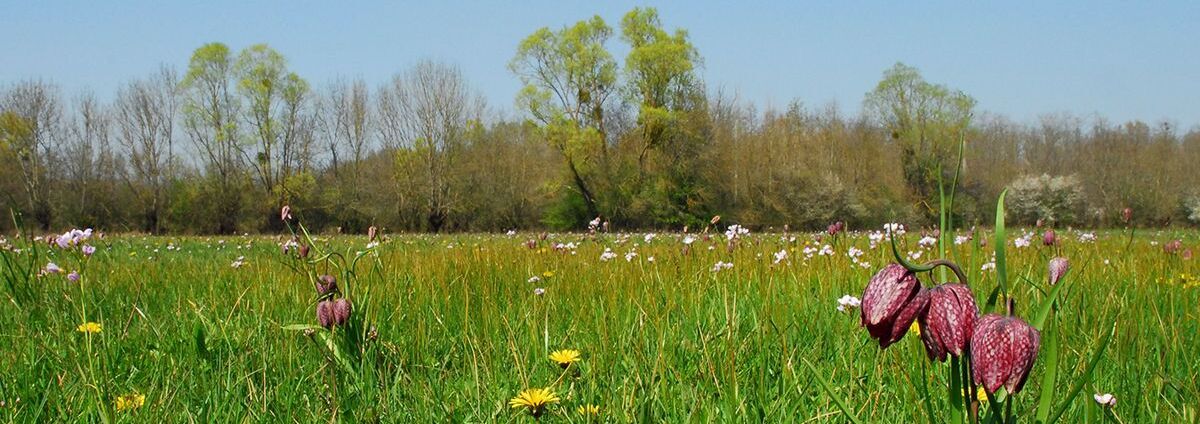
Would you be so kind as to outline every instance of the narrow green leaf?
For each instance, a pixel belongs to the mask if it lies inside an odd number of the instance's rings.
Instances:
[[[316,330],[320,330],[324,328],[317,325],[307,324],[292,324],[281,327],[284,330],[293,331]]]
[[[923,266],[914,264],[910,262],[901,255],[899,251],[895,236],[895,232],[891,232],[889,236],[891,241],[892,252],[896,261],[907,269],[914,272],[927,272],[936,267],[935,265]]]
[[[861,422],[845,404],[841,396],[833,392],[832,388],[828,384],[819,374],[813,365],[806,359],[802,359],[802,360],[811,372],[814,378],[819,384],[829,397],[833,400],[835,404],[852,423],[861,424]]]
[[[1066,285],[1065,282],[1060,280],[1059,283],[1054,285],[1043,301],[1031,324],[1040,331],[1042,330],[1048,317],[1049,317],[1053,309],[1056,300],[1064,285]]]
[[[1115,332],[1116,327],[1115,322],[1111,329],[1099,343],[1090,360],[1085,370],[1084,374],[1077,377],[1074,383],[1061,404],[1052,416],[1046,423],[1055,423],[1066,412],[1072,401],[1078,394],[1089,380],[1095,368],[1105,352]]]
[[[1006,301],[1008,297],[1008,292],[1005,251],[1006,243],[1005,214],[1004,204],[1007,188],[1000,193],[997,203],[996,214],[994,243],[995,255],[995,262],[997,274],[997,279],[1002,301]],[[990,299],[988,307],[989,309],[997,306],[994,298]],[[1001,302],[1000,308],[1004,308],[1003,302]]]
[[[961,373],[960,358],[952,355],[951,360],[951,364],[948,371],[949,386],[948,401],[950,408],[950,423],[965,423],[965,414]]]
[[[1045,372],[1040,386],[1041,392],[1036,414],[1036,422],[1045,424],[1052,407],[1054,390],[1058,371],[1058,364],[1059,356],[1057,338],[1058,329],[1052,320],[1043,332],[1044,336],[1042,340],[1043,352],[1045,360]]]

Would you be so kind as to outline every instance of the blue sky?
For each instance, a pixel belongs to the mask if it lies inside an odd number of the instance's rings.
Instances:
[[[41,2],[0,0],[0,85],[28,78],[43,78],[61,85],[68,95],[88,87],[102,98],[111,98],[117,87],[132,78],[148,75],[163,63],[183,69],[192,50],[206,42],[223,41],[235,49],[265,41],[288,58],[292,68],[318,87],[338,77],[363,77],[373,86],[419,60],[430,58],[457,64],[494,109],[511,109],[519,81],[505,68],[519,40],[541,26],[557,27],[598,14],[615,27],[624,12],[637,5],[657,6],[666,26],[687,28],[705,60],[703,74],[711,89],[721,88],[757,105],[782,107],[795,98],[814,108],[834,102],[846,113],[858,113],[863,95],[877,83],[883,71],[898,60],[919,68],[927,79],[966,91],[978,100],[981,109],[1030,123],[1043,113],[1067,112],[1086,117],[1095,114],[1114,120],[1169,121],[1186,128],[1200,123],[1200,1],[1126,2],[930,2],[862,1],[803,4],[796,2],[692,2],[664,3],[548,1],[530,2],[265,2],[249,1]],[[623,52],[614,36],[612,50]]]

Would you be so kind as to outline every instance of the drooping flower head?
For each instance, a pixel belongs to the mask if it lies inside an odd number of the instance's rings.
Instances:
[[[1127,207],[1122,210],[1121,218],[1122,216],[1122,221],[1127,224],[1132,220],[1132,217],[1133,211],[1131,208]]]
[[[291,220],[292,216],[290,212],[291,210],[289,205],[285,205],[281,208],[280,215],[282,221],[286,221]]]
[[[1043,234],[1043,245],[1048,246],[1054,246],[1057,240],[1055,232],[1051,229],[1047,229]]]
[[[334,300],[332,309],[334,322],[335,325],[342,326],[346,324],[351,314],[351,304],[345,297]]]
[[[1056,257],[1051,260],[1048,265],[1048,269],[1049,281],[1051,285],[1055,285],[1060,281],[1062,277],[1068,270],[1070,266],[1069,260],[1064,257]]]
[[[319,296],[325,297],[328,294],[338,292],[338,287],[335,276],[326,274],[319,277],[316,283],[316,288]]]
[[[1040,347],[1040,333],[1020,318],[990,314],[980,318],[975,327],[971,340],[971,347],[973,374],[974,381],[984,387],[988,393],[993,393],[1003,386],[1012,395],[1021,390],[1033,366]]]
[[[964,284],[943,284],[929,290],[929,306],[927,312],[919,318],[923,330],[920,334],[929,358],[944,362],[948,356],[961,357],[968,347],[979,311],[971,290]]]
[[[928,306],[929,293],[921,288],[917,276],[898,264],[889,264],[872,277],[862,296],[861,305],[861,325],[866,327],[872,338],[878,339],[881,348],[885,348],[901,339],[918,316],[924,313]]]
[[[333,301],[327,300],[323,300],[317,304],[316,312],[318,324],[327,329],[331,329],[335,323],[334,312],[334,305]]]

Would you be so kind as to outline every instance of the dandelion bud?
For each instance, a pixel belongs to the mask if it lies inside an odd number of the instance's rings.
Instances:
[[[333,306],[332,308],[334,323],[339,326],[344,325],[350,317],[351,309],[351,305],[349,301],[343,297],[333,302]]]
[[[1062,276],[1066,273],[1070,266],[1068,259],[1061,257],[1056,257],[1051,260],[1048,265],[1048,272],[1050,284],[1055,285],[1059,282]]]
[[[878,339],[881,348],[885,348],[902,338],[918,315],[924,313],[928,306],[928,292],[921,290],[920,283],[914,274],[898,264],[889,264],[872,277],[862,296],[861,305],[861,325],[866,327],[872,338]]]
[[[324,296],[332,292],[337,292],[338,288],[335,277],[327,274],[319,276],[316,287],[319,296]]]
[[[920,317],[921,329],[920,336],[930,359],[945,362],[947,355],[960,357],[968,347],[979,311],[971,290],[964,284],[943,284],[929,290],[929,307],[925,314]]]
[[[1051,229],[1047,229],[1043,234],[1043,244],[1046,246],[1054,246],[1056,243],[1056,233]]]
[[[990,314],[981,317],[978,321],[971,339],[972,364],[974,381],[983,386],[988,393],[993,393],[1003,386],[1011,395],[1020,391],[1034,363],[1039,350],[1040,336],[1038,331],[1021,319],[1015,317]]]
[[[331,328],[335,324],[334,303],[328,300],[325,300],[318,303],[316,311],[318,324],[326,328]]]

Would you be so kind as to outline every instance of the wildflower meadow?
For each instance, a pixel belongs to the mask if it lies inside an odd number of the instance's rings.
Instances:
[[[996,292],[1003,271],[1013,315],[1030,322],[1053,292],[1054,337],[1043,330],[1027,369],[995,370],[1027,376],[950,381],[968,339],[944,336],[943,362],[932,359],[921,337],[940,330],[933,313],[904,322],[901,335],[885,330],[886,350],[862,327],[869,314],[884,313],[867,286],[890,270],[906,273],[896,259],[938,257],[933,231],[893,224],[876,229],[834,228],[818,233],[759,230],[719,222],[691,233],[529,233],[444,235],[392,234],[377,230],[366,236],[307,234],[301,210],[282,214],[295,236],[154,237],[83,231],[37,236],[25,233],[2,240],[5,304],[0,320],[0,420],[15,422],[311,422],[330,421],[403,422],[896,422],[963,415],[985,420],[1007,386],[1007,413],[1033,420],[1041,398],[1049,393],[1062,422],[1196,422],[1200,395],[1196,304],[1200,295],[1200,270],[1190,254],[1199,234],[1183,230],[1057,231],[1055,243],[1029,242],[1043,237],[1037,228],[1008,228],[1004,243],[1005,268],[997,269],[996,230],[966,229],[944,239],[945,256],[969,284],[932,289],[931,312],[948,293],[973,292],[981,323],[988,320],[987,294]],[[950,386],[963,389],[957,406],[944,395]],[[924,284],[932,288],[929,276],[909,273]]]

